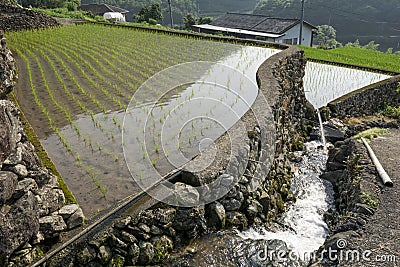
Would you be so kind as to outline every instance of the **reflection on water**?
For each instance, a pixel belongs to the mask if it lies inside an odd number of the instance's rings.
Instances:
[[[167,80],[159,78],[155,86],[149,87],[136,99],[140,100],[127,112],[131,122],[125,125],[129,137],[124,141],[131,165],[138,169],[137,174],[145,177],[147,168],[155,166],[164,174],[181,163],[182,158],[186,160],[199,153],[205,145],[209,145],[230,127],[248,110],[258,93],[256,82],[256,72],[260,64],[280,50],[255,47],[238,46],[238,50],[219,62],[228,67],[222,68],[216,65],[209,70],[205,69],[200,77],[193,77],[193,72],[184,68],[170,76]],[[125,162],[121,143],[124,117],[125,111],[111,111],[106,114],[88,115],[80,115],[78,120],[60,130],[60,134],[64,137],[71,150],[77,152],[72,154],[68,152],[55,134],[41,141],[67,184],[76,197],[86,215],[103,209],[118,200],[140,191],[130,174]],[[189,77],[191,82],[177,85],[172,88],[166,87],[169,81],[179,80],[183,77]],[[242,74],[230,76],[223,70],[233,68],[232,72]],[[243,75],[249,76],[249,80],[239,78]],[[212,84],[203,82],[212,80]],[[145,138],[139,138],[144,133]]]
[[[307,62],[304,80],[304,88],[306,93],[306,97],[316,109],[325,106],[330,102],[346,94],[371,84],[390,78],[391,76],[359,70],[323,64],[311,62]]]

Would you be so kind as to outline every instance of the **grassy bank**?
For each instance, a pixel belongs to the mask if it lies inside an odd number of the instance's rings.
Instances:
[[[385,53],[377,51],[370,50],[362,48],[346,47],[336,48],[338,49],[326,50],[301,46],[301,49],[303,49],[307,58],[312,59],[331,61],[368,67],[387,70],[396,72],[400,72],[400,56],[398,55]]]

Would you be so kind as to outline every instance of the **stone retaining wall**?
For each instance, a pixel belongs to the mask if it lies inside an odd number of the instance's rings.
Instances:
[[[43,247],[54,243],[58,240],[60,233],[79,226],[83,223],[83,211],[75,204],[66,203],[64,194],[60,187],[57,177],[52,174],[43,166],[35,152],[35,149],[22,128],[19,109],[10,101],[5,99],[14,87],[14,80],[16,76],[15,62],[2,34],[0,34],[1,43],[0,52],[0,71],[2,80],[0,84],[0,267],[7,263],[11,266],[25,266],[29,264],[36,258],[43,254]]]
[[[400,75],[398,75],[388,79],[365,87],[345,95],[329,103],[328,106],[330,116],[339,118],[350,117],[354,117],[368,115],[373,115],[384,110],[386,106],[400,106],[400,94],[399,89]]]
[[[339,255],[341,249],[351,249],[346,247],[338,247],[338,241],[343,240],[349,242],[353,239],[359,237],[359,233],[368,221],[370,217],[374,214],[381,190],[381,184],[375,167],[369,156],[367,151],[363,144],[351,138],[335,143],[335,148],[330,150],[327,165],[327,171],[320,177],[332,182],[335,192],[335,202],[336,210],[325,213],[325,218],[330,228],[331,233],[317,255],[322,255],[322,251],[337,251],[335,255]],[[324,259],[319,259],[323,266],[335,266],[340,263],[339,258],[335,261],[332,256],[330,260],[328,254],[324,253]]]
[[[59,25],[56,20],[49,16],[32,10],[15,6],[0,4],[0,30],[5,31],[13,31],[29,29],[35,29]]]

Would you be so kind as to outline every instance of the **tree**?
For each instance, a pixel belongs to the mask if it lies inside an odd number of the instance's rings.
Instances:
[[[143,6],[140,11],[138,15],[135,15],[135,21],[140,22],[145,22],[149,23],[154,24],[154,21],[159,22],[163,19],[163,17],[160,4],[159,3],[155,3],[147,6]]]
[[[198,19],[198,22],[196,23],[201,24],[207,24],[211,23],[214,19],[211,17],[201,17],[201,15]]]
[[[342,45],[336,39],[336,31],[332,26],[328,25],[319,25],[321,26],[317,26],[317,32],[316,36],[315,41],[319,47],[326,49],[332,49]]]
[[[193,14],[190,13],[186,15],[183,20],[184,20],[184,23],[185,29],[191,29],[191,26],[196,24],[197,23],[197,19],[196,18]]]

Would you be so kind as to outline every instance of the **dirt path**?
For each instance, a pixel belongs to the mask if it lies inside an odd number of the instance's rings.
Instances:
[[[386,171],[393,181],[394,185],[393,188],[384,187],[380,196],[380,202],[375,213],[363,229],[361,238],[356,240],[352,241],[351,247],[357,248],[361,252],[372,251],[368,258],[371,260],[362,260],[356,263],[346,264],[346,266],[400,266],[400,200],[400,129],[392,129],[389,134],[383,136],[372,141],[371,146]]]

